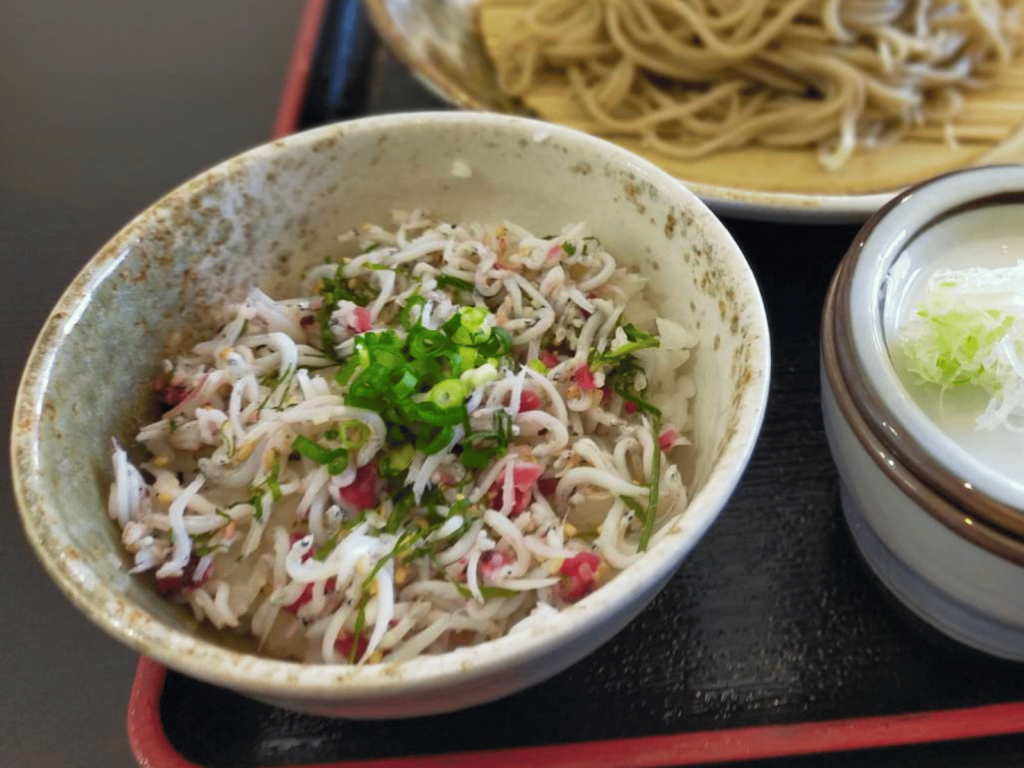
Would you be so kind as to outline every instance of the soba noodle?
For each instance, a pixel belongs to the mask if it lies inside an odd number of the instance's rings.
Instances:
[[[994,83],[1020,51],[1024,37],[1024,4],[1019,0],[541,0],[528,9],[505,62],[498,62],[501,86],[512,95],[524,95],[544,72],[564,78],[600,133],[640,136],[651,148],[676,158],[696,158],[716,151],[754,144],[786,148],[816,147],[823,166],[831,170],[841,167],[857,149],[877,147],[899,140],[910,129],[927,124],[948,125],[962,106],[964,92]]]

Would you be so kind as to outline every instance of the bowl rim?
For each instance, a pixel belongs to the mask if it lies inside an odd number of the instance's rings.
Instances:
[[[858,408],[882,443],[912,472],[956,505],[1013,536],[1024,537],[1024,496],[1019,485],[989,467],[963,449],[924,414],[899,379],[885,346],[880,296],[885,290],[887,271],[917,234],[962,212],[1008,201],[1024,203],[1024,166],[1002,165],[954,171],[928,180],[895,197],[864,224],[837,270],[833,330],[838,356],[838,369]],[[943,205],[937,209],[928,196],[935,196]]]
[[[633,597],[653,588],[679,566],[678,553],[688,554],[722,511],[750,459],[765,415],[770,377],[770,340],[763,301],[751,268],[727,229],[690,190],[649,162],[609,142],[572,129],[520,117],[486,113],[443,111],[383,115],[330,124],[263,144],[225,160],[181,184],[135,217],[90,259],[58,300],[33,345],[16,394],[11,439],[12,482],[25,534],[47,572],[74,605],[110,635],[148,657],[191,676],[247,693],[316,701],[372,703],[395,695],[478,681],[522,661],[542,656],[598,627]],[[300,151],[326,138],[412,129],[428,124],[453,130],[476,125],[520,139],[536,136],[538,129],[557,140],[597,153],[641,178],[698,219],[700,226],[723,244],[722,261],[736,276],[743,321],[757,332],[748,336],[753,377],[736,402],[737,426],[725,439],[718,459],[702,486],[689,500],[685,516],[628,569],[629,579],[613,579],[591,595],[552,616],[527,635],[512,633],[490,642],[434,656],[421,656],[406,662],[360,666],[312,664],[269,658],[231,649],[169,626],[130,602],[107,584],[91,582],[69,538],[43,504],[39,466],[39,424],[42,418],[42,398],[67,319],[82,311],[89,300],[89,292],[127,257],[122,245],[175,200],[202,190],[238,168],[287,151]]]
[[[844,354],[837,327],[840,294],[845,277],[842,273],[849,269],[849,263],[845,261],[840,264],[827,292],[821,320],[820,349],[822,372],[840,413],[862,449],[895,487],[935,520],[966,541],[1013,564],[1024,566],[1024,541],[991,524],[984,517],[972,515],[943,493],[944,488],[937,488],[916,472],[913,463],[906,460],[886,439],[886,431],[876,428],[877,422],[860,408],[861,397],[844,374]]]

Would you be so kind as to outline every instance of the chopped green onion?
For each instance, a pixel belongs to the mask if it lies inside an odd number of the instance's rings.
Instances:
[[[409,467],[415,455],[415,447],[410,443],[404,443],[391,451],[384,456],[382,460],[387,466],[382,468],[382,475],[388,470],[394,473],[403,471]]]
[[[441,426],[437,431],[432,434],[429,430],[422,430],[417,441],[415,448],[426,455],[432,455],[437,453],[444,449],[451,441],[453,437],[453,430],[452,426]]]
[[[399,399],[403,399],[416,392],[419,386],[420,380],[420,376],[412,366],[404,363],[392,370],[391,379],[391,388],[393,396]]]
[[[483,466],[494,456],[504,452],[511,437],[511,420],[505,412],[497,416],[495,430],[473,434],[464,402],[470,391],[500,378],[498,368],[509,364],[507,357],[511,350],[512,338],[507,329],[489,326],[490,312],[485,306],[462,306],[438,329],[429,329],[413,319],[414,310],[427,304],[421,296],[411,296],[400,313],[400,320],[408,331],[404,340],[394,331],[365,333],[356,338],[352,355],[336,374],[336,381],[347,389],[344,395],[345,404],[376,411],[387,425],[386,444],[390,446],[407,445],[428,454],[442,450],[453,441],[456,425],[462,425],[468,449],[463,452],[464,466]],[[409,465],[410,455],[404,463],[385,461],[393,475]],[[351,450],[360,446],[347,443],[343,427],[340,433],[342,445]]]
[[[511,589],[484,585],[479,585],[478,589],[481,597],[485,600],[513,597],[517,596],[519,592]],[[456,588],[462,596],[469,599],[473,598],[473,594],[466,585],[455,583]]]
[[[396,498],[392,511],[385,525],[385,531],[392,534],[397,532],[408,514],[415,504],[415,496],[406,489],[401,494],[400,498]]]
[[[294,440],[292,444],[292,450],[322,466],[326,466],[330,475],[340,474],[347,468],[349,461],[348,452],[343,448],[332,450],[324,447],[300,434]]]
[[[642,370],[632,355],[627,355],[619,361],[609,375],[609,381],[613,390],[617,394],[625,401],[630,402],[639,410],[650,414],[659,420],[662,414],[660,410],[643,399],[642,394],[635,391],[633,387],[637,374],[642,373]]]
[[[620,396],[623,400],[634,404],[638,410],[646,412],[660,419],[662,415],[661,410],[637,396],[632,392],[617,385],[613,387],[614,392]]]
[[[489,363],[485,364],[476,368],[465,371],[460,376],[460,381],[464,383],[469,390],[473,390],[488,383],[498,380],[499,376],[498,372],[495,366]]]
[[[214,544],[211,542],[214,532],[209,532],[195,535],[192,538],[194,551],[198,556],[202,556],[214,553],[225,548],[222,543]]]
[[[572,244],[567,242],[563,242],[560,247],[567,255],[572,256],[576,255],[576,247]]]
[[[472,331],[478,330],[484,327],[488,314],[488,310],[484,307],[461,307],[458,312],[461,326]]]
[[[493,457],[497,455],[497,449],[489,446],[482,447],[478,444],[487,438],[487,433],[475,433],[465,438],[461,459],[464,466],[468,469],[480,469],[486,466]]]
[[[582,255],[588,255],[589,244],[592,242],[596,244],[596,248],[601,249],[601,243],[599,239],[595,237],[591,236],[583,237],[583,246]]]
[[[393,422],[393,420],[389,420],[385,437],[385,441],[388,446],[400,446],[408,442],[412,436],[410,431],[405,427]]]
[[[428,396],[431,402],[441,408],[449,408],[457,405],[461,405],[468,393],[465,385],[458,379],[448,379],[435,385],[430,391]]]
[[[491,338],[492,329],[485,323],[489,312],[485,307],[463,307],[444,325],[444,330],[450,333],[452,340],[456,343],[462,345],[479,345],[486,342]]]
[[[371,434],[371,429],[366,423],[357,419],[350,419],[341,424],[340,434],[341,444],[344,448],[350,450],[362,448],[369,441]]]
[[[610,363],[614,363],[642,349],[659,347],[659,340],[656,336],[639,331],[631,323],[622,327],[628,342],[606,353],[600,353],[593,350],[588,357],[588,364],[594,369]]]
[[[371,349],[370,356],[373,364],[389,370],[394,368],[400,364],[404,363],[404,356],[399,349],[385,346],[376,346]]]
[[[412,361],[409,366],[427,383],[433,380],[438,380],[447,377],[438,361],[432,358],[421,358]]]
[[[337,343],[330,325],[330,320],[340,301],[346,300],[365,307],[370,301],[372,297],[367,291],[360,292],[350,287],[349,281],[343,274],[342,267],[338,266],[332,278],[323,278],[319,293],[323,300],[320,309],[316,312],[321,334],[321,344],[324,354],[336,362],[340,362],[336,350]]]
[[[380,385],[372,381],[367,381],[365,375],[351,385],[345,399],[346,404],[361,408],[380,411],[383,404],[383,396]]]
[[[336,533],[314,551],[313,558],[318,561],[324,561],[336,547],[340,536]]]
[[[418,307],[422,308],[426,304],[426,300],[421,296],[415,295],[408,298],[399,315],[399,323],[408,331],[417,323],[412,318],[412,313],[414,309]]]
[[[408,341],[410,355],[414,358],[434,358],[450,347],[451,343],[445,335],[439,331],[431,330],[418,326],[410,332]]]
[[[452,375],[460,375],[464,372],[473,368],[480,356],[476,348],[468,346],[459,346],[453,358]]]
[[[357,343],[362,346],[368,348],[384,347],[397,348],[401,346],[397,333],[392,330],[384,330],[360,335],[357,339]]]
[[[335,381],[341,386],[347,385],[352,376],[360,366],[360,361],[357,355],[352,355],[338,371],[335,375]]]
[[[412,399],[406,398],[386,405],[380,412],[385,421],[390,423],[400,430],[407,430],[417,422],[417,405]],[[389,439],[392,444],[406,442],[408,436],[405,431],[400,434],[392,434]]]
[[[263,494],[258,492],[250,499],[250,502],[253,506],[255,510],[254,516],[256,520],[262,522],[264,514],[263,505]]]
[[[534,359],[528,362],[528,367],[540,373],[545,375],[550,372],[550,368],[538,359]]]
[[[279,483],[279,475],[281,467],[280,455],[276,455],[270,472],[265,482],[270,490],[273,501],[279,500],[282,496],[282,492]]]
[[[348,468],[349,462],[349,455],[347,451],[342,450],[342,452],[334,456],[327,465],[328,474],[334,476],[342,473]]]
[[[478,345],[486,341],[490,335],[490,329],[485,327],[481,329],[473,330],[464,326],[460,326],[452,330],[451,337],[456,344],[463,345]]]
[[[299,434],[294,440],[292,444],[292,450],[320,465],[325,465],[329,463],[332,457],[332,452],[306,437]]]
[[[497,326],[492,328],[489,338],[482,344],[479,347],[481,353],[490,357],[504,357],[510,353],[512,344],[512,337],[508,330],[502,327]]]
[[[416,405],[416,416],[418,420],[432,426],[453,426],[462,422],[465,414],[466,409],[461,405],[446,407],[442,407],[432,401],[426,401]]]
[[[390,369],[383,365],[373,363],[361,374],[359,382],[370,385],[376,389],[382,389],[388,384],[390,377]]]
[[[460,290],[471,291],[474,289],[474,285],[470,282],[452,275],[441,273],[436,280],[438,288],[444,289],[449,288],[455,288]]]
[[[495,415],[495,429],[491,431],[483,431],[470,434],[464,438],[461,460],[465,467],[471,469],[478,469],[487,465],[492,459],[504,454],[512,435],[512,422],[511,417],[505,410],[499,410]]]

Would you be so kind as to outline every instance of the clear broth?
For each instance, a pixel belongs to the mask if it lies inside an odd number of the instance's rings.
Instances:
[[[941,391],[937,385],[918,382],[915,376],[907,371],[906,360],[899,344],[899,332],[923,299],[928,282],[934,272],[941,269],[990,268],[1009,267],[1024,259],[1024,205],[1005,205],[985,208],[956,216],[930,229],[915,239],[895,261],[890,273],[883,318],[886,342],[892,363],[907,391],[922,410],[940,429],[969,454],[1014,482],[1024,482],[1024,433],[1001,427],[994,430],[978,430],[974,422],[988,402],[988,396],[980,387],[966,386]]]

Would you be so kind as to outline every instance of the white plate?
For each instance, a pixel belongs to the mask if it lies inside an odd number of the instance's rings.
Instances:
[[[853,157],[839,172],[822,171],[815,150],[797,151],[750,147],[689,161],[675,161],[646,152],[637,140],[606,137],[649,160],[682,181],[719,215],[776,222],[825,224],[862,222],[901,190],[940,174],[985,162],[989,146],[965,143],[954,149],[927,137]],[[537,115],[570,127],[586,130],[586,117],[564,97],[564,88],[552,83],[541,84],[524,97],[525,105],[510,98],[499,89],[487,45],[497,49],[513,17],[506,15],[516,0],[499,0],[496,11],[479,12],[483,0],[435,0],[426,3],[403,0],[364,0],[369,17],[391,50],[429,90],[452,105],[472,110]],[[1024,144],[1024,62],[1023,58],[996,88],[969,95],[960,123],[973,129],[995,130]],[[1023,146],[998,158],[1001,163],[1024,160]]]
[[[719,216],[781,223],[834,224],[862,223],[899,192],[863,195],[812,195],[771,193],[692,183],[682,182],[703,200]]]

